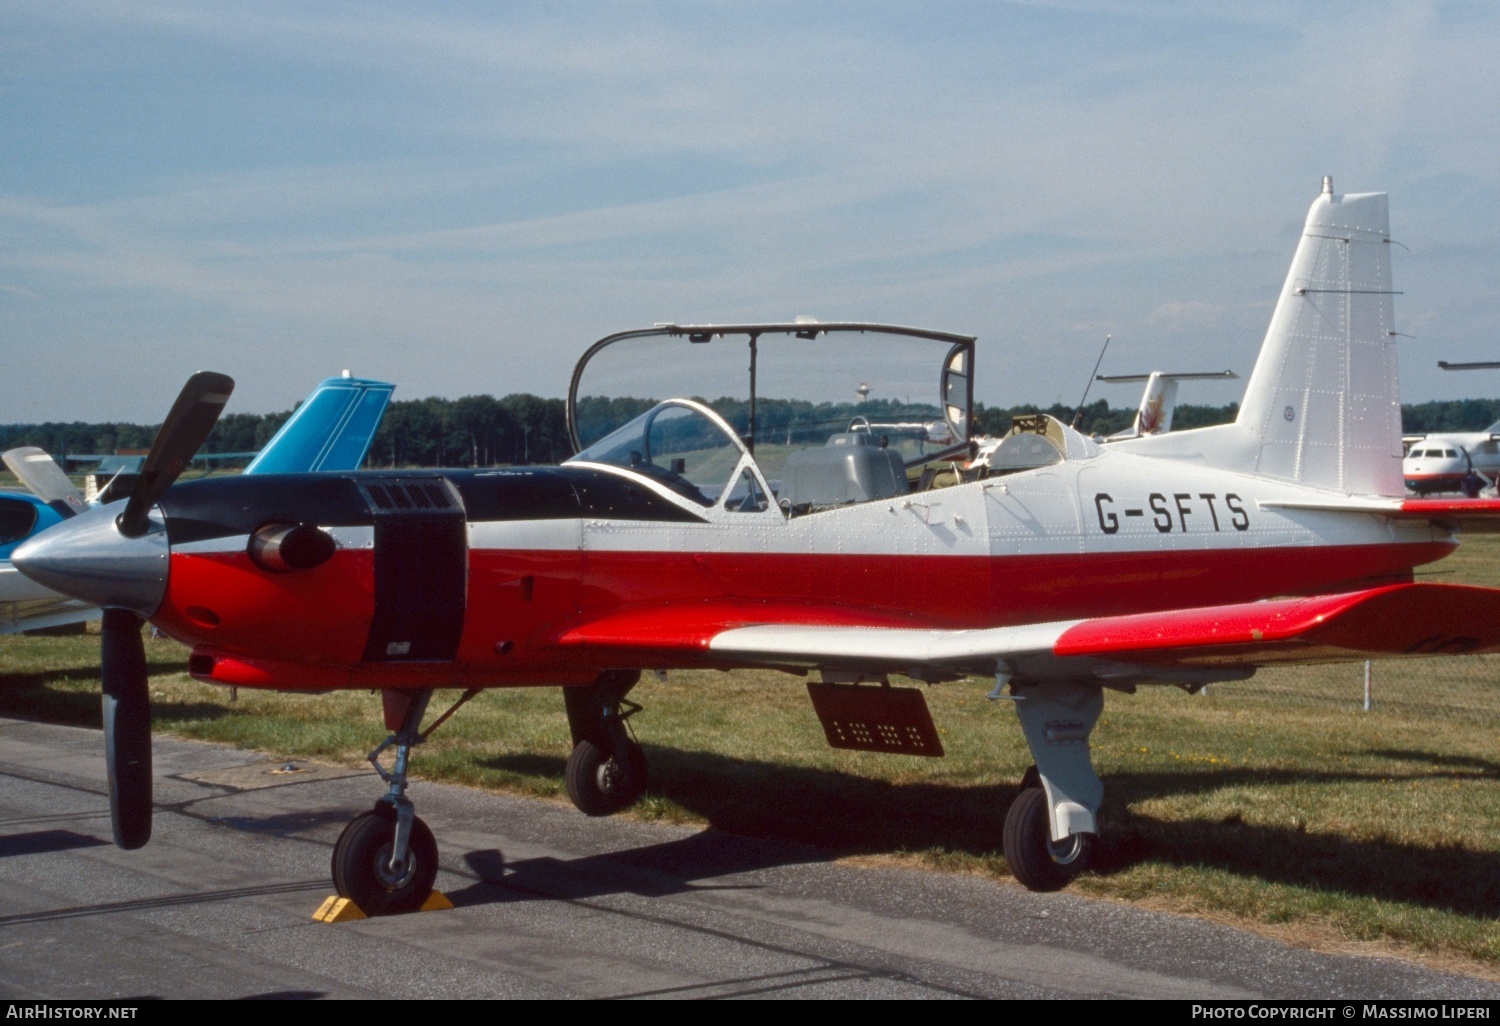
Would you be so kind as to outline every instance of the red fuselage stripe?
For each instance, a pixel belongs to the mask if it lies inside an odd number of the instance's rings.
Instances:
[[[1268,597],[1323,592],[1406,579],[1411,567],[1450,553],[1451,541],[1360,546],[981,557],[736,553],[474,550],[470,554],[466,623],[455,669],[466,682],[534,684],[549,674],[566,675],[609,660],[583,646],[560,650],[556,641],[564,632],[600,617],[636,608],[706,604],[746,608],[745,622],[828,623],[831,607],[850,623],[947,629],[993,627],[1252,601]],[[340,681],[359,668],[374,606],[373,565],[369,550],[343,551],[314,571],[266,575],[241,554],[173,554],[168,599],[154,620],[172,635],[207,652],[252,661],[271,651],[283,660],[324,666]],[[659,666],[703,664],[708,637],[736,621],[708,616],[696,635],[687,621],[658,656]],[[433,666],[409,667],[413,680],[432,680]],[[400,679],[402,666],[381,663],[382,679]]]

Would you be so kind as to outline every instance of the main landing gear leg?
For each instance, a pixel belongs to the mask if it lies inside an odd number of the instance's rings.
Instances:
[[[1003,853],[1017,880],[1032,891],[1051,891],[1063,887],[1086,866],[1097,837],[1097,814],[1104,788],[1092,765],[1088,738],[1103,708],[1102,687],[1076,683],[1056,683],[1027,686],[1016,691],[1015,707],[1035,765],[1022,780],[1022,789],[1007,814],[1003,837]]]
[[[568,796],[579,810],[590,816],[607,816],[625,808],[645,794],[648,775],[647,763],[641,747],[629,734],[625,721],[642,708],[624,698],[639,680],[639,671],[605,671],[592,685],[563,687],[564,700],[574,747],[566,765],[565,780]]]
[[[433,692],[402,692],[382,691],[387,727],[394,731],[367,757],[388,787],[387,794],[375,804],[375,809],[352,820],[335,845],[332,860],[333,881],[339,895],[352,900],[367,915],[387,915],[418,910],[431,893],[438,867],[438,850],[430,829],[414,812],[414,805],[406,795],[408,766],[412,748],[419,744],[460,705],[472,698],[476,691],[469,691],[424,734],[419,728]],[[395,754],[390,771],[379,762],[381,754],[394,746]]]

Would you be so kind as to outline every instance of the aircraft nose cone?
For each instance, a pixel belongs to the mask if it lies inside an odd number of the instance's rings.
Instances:
[[[136,538],[124,537],[115,526],[115,519],[125,507],[125,500],[89,511],[44,531],[12,552],[12,564],[27,577],[62,594],[100,606],[128,609],[146,618],[155,613],[165,595],[169,552],[164,525],[158,516],[153,516],[146,534]]]

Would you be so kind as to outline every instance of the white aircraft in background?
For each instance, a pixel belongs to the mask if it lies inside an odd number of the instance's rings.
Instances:
[[[1464,492],[1476,495],[1486,489],[1493,490],[1500,481],[1500,420],[1481,431],[1437,433],[1419,436],[1402,436],[1407,448],[1402,467],[1405,488],[1418,495],[1440,492]],[[1457,363],[1438,361],[1438,366],[1445,370],[1500,369],[1500,361]]]
[[[1096,380],[1109,383],[1147,382],[1132,427],[1098,440],[1109,442],[1166,434],[1171,429],[1179,380],[1230,380],[1239,378],[1232,370],[1219,372],[1196,372],[1168,373],[1156,371],[1146,374],[1096,376]],[[1055,438],[1050,444],[1036,436],[1048,432],[1047,418],[1014,417],[1011,430],[1003,436],[976,439],[976,454],[968,467],[973,471],[999,472],[1031,469],[1058,461]]]
[[[1108,437],[1109,441],[1147,436],[1170,431],[1174,412],[1179,382],[1183,380],[1233,380],[1239,378],[1231,369],[1220,372],[1202,372],[1168,373],[1154,371],[1148,374],[1112,375],[1097,375],[1096,380],[1107,383],[1147,382],[1132,427]]]

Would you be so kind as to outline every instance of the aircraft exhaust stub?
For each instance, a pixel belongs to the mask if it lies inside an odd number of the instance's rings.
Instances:
[[[313,569],[327,562],[337,549],[337,543],[332,536],[314,525],[304,524],[270,523],[251,534],[247,547],[248,555],[255,564],[268,572],[279,573]]]

